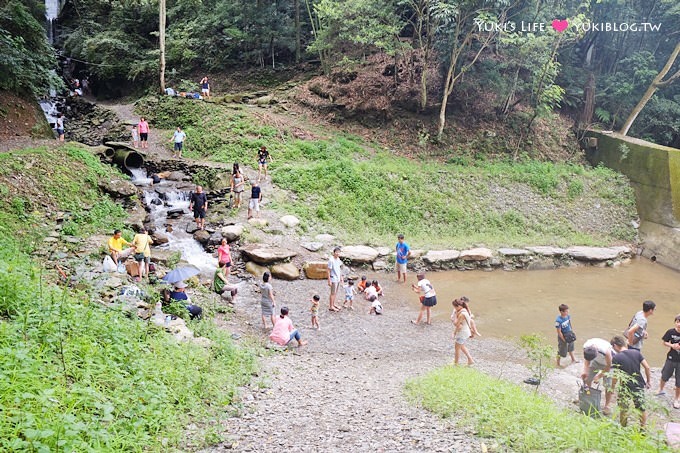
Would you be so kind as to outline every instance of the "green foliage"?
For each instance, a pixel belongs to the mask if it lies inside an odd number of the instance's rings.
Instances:
[[[52,71],[56,66],[56,60],[53,52],[46,39],[45,31],[41,24],[44,18],[38,15],[37,11],[30,11],[29,6],[36,4],[32,0],[24,3],[18,0],[0,2],[0,59],[0,90],[5,90],[38,96],[48,92],[50,87],[60,88],[62,85]]]
[[[554,351],[552,346],[546,343],[545,339],[541,336],[537,334],[524,334],[519,339],[519,345],[525,352],[529,361],[529,370],[533,373],[533,377],[540,383],[545,379],[552,368],[552,359],[554,355]]]
[[[494,439],[507,449],[518,452],[549,451],[670,451],[656,427],[649,427],[645,436],[634,428],[623,428],[608,419],[597,419],[556,407],[552,401],[538,393],[528,393],[520,387],[469,368],[457,367],[443,367],[406,384],[406,394],[431,411],[443,417],[456,417],[459,423],[473,428],[479,437]]]

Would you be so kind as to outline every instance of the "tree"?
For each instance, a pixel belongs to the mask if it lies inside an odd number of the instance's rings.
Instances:
[[[678,42],[663,68],[654,79],[640,100],[634,108],[624,123],[619,134],[626,135],[639,114],[658,89],[668,86],[680,77],[680,69],[664,81],[664,77],[668,74],[680,52],[680,42]]]
[[[160,61],[160,92],[163,93],[165,92],[165,67],[166,63],[165,58],[165,50],[166,16],[166,0],[159,0],[159,39]]]
[[[448,67],[445,78],[438,122],[438,138],[442,136],[446,120],[446,110],[449,97],[452,93],[457,81],[477,62],[483,52],[492,42],[499,32],[494,30],[489,32],[482,31],[484,23],[501,23],[505,21],[507,6],[506,1],[468,0],[454,0],[440,11],[444,16],[443,22],[448,23],[449,45],[449,52]],[[494,8],[504,5],[500,14],[496,16],[490,13]]]

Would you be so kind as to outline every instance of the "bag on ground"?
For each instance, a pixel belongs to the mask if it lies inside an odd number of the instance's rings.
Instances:
[[[111,257],[107,255],[107,256],[104,257],[103,264],[103,272],[116,272],[117,268],[115,263]]]
[[[595,388],[584,386],[580,386],[579,391],[579,405],[580,411],[587,415],[594,416],[599,414],[601,409],[601,390]]]

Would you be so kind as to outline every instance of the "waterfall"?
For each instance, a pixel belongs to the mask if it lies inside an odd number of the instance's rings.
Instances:
[[[55,26],[55,22],[59,14],[62,1],[58,0],[45,0],[45,11],[47,30],[47,38],[50,45],[54,45]]]

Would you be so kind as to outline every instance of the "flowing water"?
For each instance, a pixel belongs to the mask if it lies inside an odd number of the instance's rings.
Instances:
[[[59,14],[60,8],[60,0],[45,0],[45,10],[47,34],[47,38],[50,45],[54,44],[55,22]]]
[[[144,204],[150,208],[150,214],[155,230],[167,235],[169,240],[165,250],[180,251],[183,260],[199,268],[204,276],[212,276],[216,267],[216,258],[206,252],[201,245],[193,239],[193,235],[186,232],[186,226],[194,221],[193,216],[188,208],[190,202],[189,197],[190,191],[172,190],[174,182],[162,179],[160,183],[152,186],[145,169],[131,169],[133,176],[131,181],[136,185],[144,187]],[[184,213],[179,219],[168,219],[167,214],[170,209],[183,209]],[[172,225],[172,231],[166,233],[166,225]],[[156,188],[161,189],[157,192]]]
[[[474,271],[431,272],[426,275],[437,291],[438,304],[433,311],[434,323],[448,322],[452,311],[451,300],[464,294],[471,300],[470,306],[482,336],[493,338],[516,339],[526,333],[540,333],[551,343],[557,343],[554,322],[558,314],[557,306],[563,303],[568,305],[577,337],[576,352],[580,356],[583,342],[591,337],[600,337],[609,340],[613,336],[622,333],[635,313],[641,309],[644,300],[654,300],[658,307],[649,319],[649,339],[645,341],[642,352],[652,367],[662,367],[666,350],[659,338],[669,329],[674,327],[674,317],[680,313],[680,296],[679,273],[644,259],[635,259],[630,264],[614,268],[583,267],[543,271],[494,272]],[[416,281],[414,273],[410,273],[407,285],[390,284],[386,300],[388,305],[393,301],[412,312],[419,310],[418,298],[410,289],[410,284]],[[374,274],[368,278],[386,279],[385,274]]]

